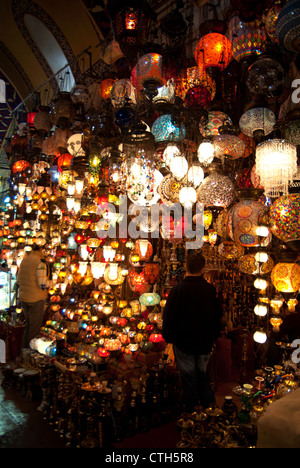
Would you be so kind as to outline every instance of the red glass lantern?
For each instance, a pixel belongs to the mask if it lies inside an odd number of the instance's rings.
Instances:
[[[195,59],[197,64],[200,69],[214,68],[218,68],[222,71],[228,66],[232,59],[231,43],[224,35],[217,33],[209,33],[202,37],[198,43],[195,50]]]
[[[158,263],[146,263],[144,267],[144,275],[147,282],[152,285],[158,282],[159,276],[160,271]]]
[[[160,334],[151,334],[149,340],[153,343],[159,343],[163,341],[163,336]]]
[[[130,288],[135,292],[137,292],[141,294],[148,292],[149,288],[149,286],[145,278],[144,273],[145,272],[137,272],[133,267],[129,272],[128,276],[128,280]]]
[[[27,123],[29,127],[29,128],[33,128],[34,126],[34,119],[36,115],[36,112],[29,112],[27,115]]]
[[[61,154],[58,158],[57,163],[59,171],[60,172],[62,172],[64,170],[65,170],[69,169],[72,163],[73,156],[72,155],[68,153],[63,153],[65,154]]]
[[[186,94],[184,102],[186,106],[191,107],[205,107],[209,104],[211,103],[211,94],[209,90],[205,87],[201,85],[196,85],[189,89]]]

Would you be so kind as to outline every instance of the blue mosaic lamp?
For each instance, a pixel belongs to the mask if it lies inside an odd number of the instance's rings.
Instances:
[[[169,114],[165,114],[155,120],[151,129],[151,132],[154,136],[155,142],[174,141],[181,141],[185,139],[186,134],[186,130],[184,124],[179,127],[174,124],[172,120],[172,116]]]

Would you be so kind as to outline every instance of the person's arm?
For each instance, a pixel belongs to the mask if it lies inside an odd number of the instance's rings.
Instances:
[[[176,325],[178,305],[178,288],[174,287],[170,292],[167,299],[164,310],[163,315],[163,324],[162,333],[164,338],[167,343],[172,343],[174,335]]]

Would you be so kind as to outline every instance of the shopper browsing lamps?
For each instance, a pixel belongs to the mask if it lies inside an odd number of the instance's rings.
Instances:
[[[17,278],[17,282],[19,286],[19,300],[22,304],[26,325],[23,337],[23,341],[22,345],[24,348],[29,346],[31,340],[39,334],[43,322],[45,301],[47,297],[47,289],[46,289],[49,279],[49,274],[48,267],[44,259],[40,246],[34,245],[31,252],[25,256],[20,266]]]
[[[192,412],[198,404],[206,408],[216,401],[208,379],[207,374],[207,368],[215,340],[219,337],[222,325],[222,310],[216,294],[216,289],[205,280],[202,275],[205,265],[205,259],[201,254],[193,253],[187,256],[186,267],[186,278],[171,290],[166,303],[163,320],[163,336],[166,341],[173,344],[174,354],[182,385],[184,405],[187,412]]]

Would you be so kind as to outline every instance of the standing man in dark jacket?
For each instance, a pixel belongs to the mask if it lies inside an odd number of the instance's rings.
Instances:
[[[191,413],[198,404],[206,408],[215,402],[215,397],[207,376],[207,366],[209,362],[214,342],[219,337],[221,329],[222,310],[216,294],[216,289],[204,279],[202,275],[205,264],[205,260],[201,253],[193,253],[188,256],[186,264],[186,277],[170,291],[164,311],[163,326],[163,335],[166,342],[172,343],[177,366],[181,379],[185,410]]]

